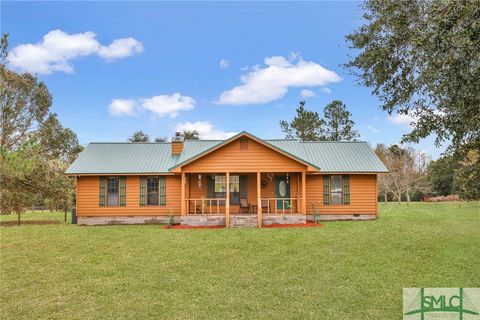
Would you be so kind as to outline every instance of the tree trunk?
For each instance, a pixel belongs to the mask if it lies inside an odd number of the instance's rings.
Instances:
[[[410,195],[408,191],[407,190],[406,197],[407,203],[409,206],[410,202]]]
[[[384,192],[384,202],[387,203],[388,201],[388,196],[387,192]]]
[[[403,194],[399,193],[398,196],[398,203],[400,206],[401,202],[401,195]]]
[[[20,223],[20,212],[18,212],[17,215],[17,224],[19,227]]]

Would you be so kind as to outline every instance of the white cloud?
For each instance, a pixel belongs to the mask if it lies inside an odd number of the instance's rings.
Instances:
[[[221,59],[219,63],[219,65],[221,69],[225,69],[229,67],[229,61],[225,59]]]
[[[410,126],[412,124],[416,123],[417,119],[414,117],[410,115],[400,114],[394,114],[396,115],[391,115],[387,117],[387,121],[393,124],[398,125]]]
[[[316,93],[314,91],[307,89],[302,89],[300,93],[301,97],[303,98],[316,97]]]
[[[387,121],[395,125],[409,126],[411,127],[415,125],[419,118],[419,116],[414,115],[410,113],[411,114],[402,114],[396,113],[398,114],[388,116]],[[434,116],[438,116],[441,117],[445,115],[445,113],[441,111],[434,109],[430,110]],[[423,115],[424,116],[428,116],[428,113]]]
[[[189,110],[195,107],[196,102],[192,97],[184,96],[179,93],[175,93],[171,95],[159,95],[148,98],[130,99],[113,99],[108,108],[109,114],[116,116],[120,116],[124,115],[131,116],[135,115],[140,110],[147,110],[155,114],[160,117],[169,116],[174,119],[180,112]]]
[[[135,115],[135,109],[136,109],[138,105],[136,101],[131,99],[113,99],[108,108],[109,113],[114,116],[128,115],[131,116]]]
[[[373,126],[369,125],[367,125],[366,128],[371,131],[375,133],[379,133],[380,131],[379,129]]]
[[[8,53],[8,61],[12,67],[24,71],[42,74],[49,74],[57,71],[67,73],[73,73],[74,69],[71,61],[90,55],[96,54],[108,61],[133,55],[135,53],[144,51],[142,43],[132,38],[127,38],[114,40],[110,45],[104,46],[99,43],[96,38],[96,34],[92,32],[88,32],[73,34],[69,34],[57,29],[50,32],[43,36],[43,40],[35,44],[22,44],[15,47]]]
[[[139,52],[143,52],[143,44],[135,39],[130,37],[128,38],[114,40],[109,46],[102,46],[98,52],[101,57],[109,61],[116,59],[127,57]]]
[[[335,72],[328,70],[315,62],[305,61],[297,54],[291,54],[289,59],[279,56],[266,57],[264,61],[266,67],[255,66],[240,77],[242,84],[222,93],[215,103],[229,105],[254,104],[267,103],[282,98],[288,91],[289,87],[323,87],[331,83],[339,82],[341,79]]]
[[[183,96],[179,93],[175,93],[171,95],[160,95],[149,98],[144,99],[140,99],[141,105],[144,108],[152,112],[161,117],[168,115],[172,118],[174,118],[178,115],[180,111],[184,111],[192,109],[195,107],[196,101],[191,97],[187,96]]]
[[[195,130],[198,132],[201,139],[220,140],[228,139],[238,133],[236,132],[228,132],[219,130],[214,127],[210,122],[206,121],[199,121],[195,122],[186,122],[177,124],[175,128],[176,131],[180,131],[187,130],[191,131]]]

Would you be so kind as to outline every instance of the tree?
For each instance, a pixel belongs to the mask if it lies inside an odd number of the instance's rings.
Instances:
[[[351,114],[347,109],[345,104],[338,100],[335,100],[330,103],[324,108],[324,115],[326,127],[326,136],[327,140],[334,141],[355,141],[359,137],[359,133],[353,129],[354,123],[350,118]]]
[[[437,195],[445,196],[450,195],[455,193],[454,179],[455,175],[455,170],[457,166],[457,162],[455,160],[452,156],[443,156],[437,160],[430,163],[428,169],[428,180],[431,187],[433,193]]]
[[[459,168],[455,169],[455,184],[458,190],[459,195],[461,199],[468,200],[476,200],[480,199],[480,152],[477,150],[470,150],[467,154],[466,158],[458,163],[460,164]]]
[[[155,142],[167,142],[168,140],[168,138],[166,137],[156,137],[155,140]]]
[[[140,130],[140,131],[135,132],[126,140],[129,142],[137,143],[142,142],[150,142],[150,138],[149,135]]]
[[[378,180],[380,192],[383,193],[386,202],[390,193],[400,204],[402,200],[403,195],[409,204],[412,193],[413,195],[416,191],[422,194],[428,193],[430,189],[427,178],[427,170],[430,159],[425,153],[416,151],[410,148],[402,148],[397,145],[393,145],[388,148],[382,144],[378,144],[375,150],[376,153],[389,170],[388,173],[380,175]]]
[[[325,140],[325,138],[323,126],[325,122],[320,117],[317,112],[307,110],[305,107],[305,101],[299,101],[300,106],[296,110],[296,115],[293,120],[289,123],[286,121],[280,121],[280,125],[281,129],[284,133],[286,138],[293,139],[298,139],[302,141],[314,141]]]
[[[50,159],[62,159],[70,164],[83,149],[83,147],[79,143],[77,136],[70,128],[64,128],[55,113],[50,113],[48,117],[40,124],[37,134],[41,147],[41,151],[40,152]]]
[[[379,191],[378,189],[379,195],[383,195],[384,199],[384,202],[388,202],[388,196],[391,191],[390,192],[390,187],[392,183],[390,178],[391,178],[389,174],[387,173],[383,173],[378,175],[377,180]],[[384,144],[377,144],[377,145],[374,151],[381,161],[388,167],[387,165],[388,149]]]
[[[196,130],[183,130],[183,133],[182,131],[181,135],[184,139],[185,140],[199,140],[199,132]]]
[[[480,25],[478,21],[480,14],[480,7],[477,1],[444,1],[440,0],[424,1],[395,1],[367,0],[364,4],[366,23],[353,33],[347,36],[352,48],[357,49],[359,54],[346,64],[358,77],[360,83],[372,88],[372,92],[381,100],[383,109],[389,113],[395,112],[412,116],[413,131],[403,136],[403,141],[417,142],[431,134],[435,135],[437,145],[444,141],[452,141],[449,149],[465,156],[468,150],[480,150],[480,80],[480,51],[479,43]]]
[[[405,170],[405,175],[403,178],[405,186],[406,192],[405,192],[407,203],[410,203],[411,199],[411,195],[415,193],[419,193],[424,195],[430,193],[431,189],[429,184],[427,175],[428,171],[428,166],[432,159],[424,152],[418,151],[411,148],[407,148],[407,157],[408,161]]]
[[[0,144],[8,148],[17,146],[29,139],[31,135],[45,120],[49,115],[48,111],[52,103],[52,99],[45,84],[29,73],[18,74],[7,69],[5,65],[0,64],[0,105],[1,109],[0,120]]]
[[[82,149],[78,142],[76,134],[71,130],[62,126],[56,114],[49,111],[52,101],[50,94],[45,84],[29,73],[18,74],[6,68],[6,57],[8,42],[8,36],[4,34],[0,42],[0,137],[0,210],[1,214],[15,212],[19,214],[27,207],[39,200],[43,202],[48,200],[61,199],[64,207],[68,207],[68,196],[72,194],[73,186],[73,181],[64,175],[64,171],[68,165]]]
[[[1,64],[5,64],[7,58],[8,52],[8,38],[9,34],[7,33],[3,33],[0,39],[0,62]]]
[[[14,150],[10,150],[6,147],[0,144],[0,161],[2,170],[0,170],[0,183],[1,187],[0,200],[0,213],[5,214],[15,212],[19,215],[18,220],[20,223],[20,214],[25,208],[31,204],[37,194],[41,192],[42,188],[37,185],[38,179],[31,179],[39,172],[38,167],[40,146],[32,141],[28,141],[23,143]]]

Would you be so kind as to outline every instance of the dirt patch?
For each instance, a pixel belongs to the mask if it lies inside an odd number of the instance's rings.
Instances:
[[[51,220],[26,220],[20,222],[20,226],[23,225],[46,225],[59,224],[59,221]],[[19,223],[15,220],[10,220],[12,221],[6,221],[0,222],[0,226],[5,227],[11,227],[19,225],[17,224]]]
[[[303,227],[322,227],[325,225],[319,223],[307,222],[308,223],[300,224],[277,224],[265,225],[261,227],[264,228],[294,228],[298,227],[302,228]],[[212,226],[190,226],[174,225],[172,226],[163,226],[164,229],[216,229],[225,228],[225,226],[218,225]]]
[[[163,226],[164,229],[214,229],[225,228],[225,226],[218,225],[212,226],[196,226],[174,225],[172,226]]]
[[[295,227],[322,227],[325,225],[321,224],[312,222],[308,222],[304,224],[274,224],[261,226],[264,228],[286,228]]]

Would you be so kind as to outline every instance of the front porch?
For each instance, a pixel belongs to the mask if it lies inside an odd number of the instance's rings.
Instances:
[[[181,207],[181,225],[211,225],[242,226],[259,227],[266,224],[291,223],[306,223],[306,203],[305,172],[238,172],[210,173],[182,172]]]

